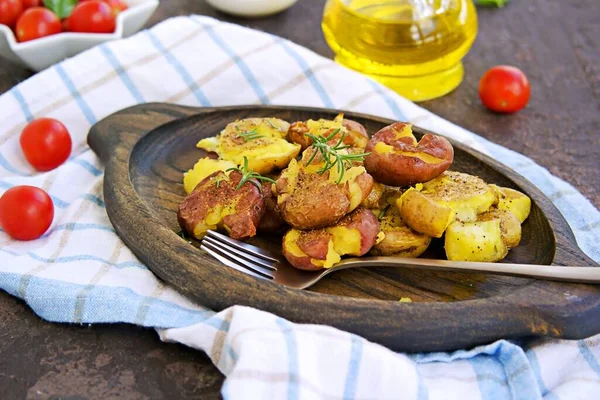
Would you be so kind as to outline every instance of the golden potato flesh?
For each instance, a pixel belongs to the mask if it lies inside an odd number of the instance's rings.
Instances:
[[[217,153],[220,159],[231,161],[237,165],[242,165],[245,156],[249,162],[249,169],[260,174],[267,174],[275,170],[285,168],[291,160],[295,158],[300,152],[300,145],[288,142],[285,138],[290,125],[282,120],[274,118],[251,118],[236,121],[227,125],[221,133],[215,137],[204,138],[196,146],[207,151]]]
[[[471,222],[464,222],[456,221],[449,225],[445,234],[445,251],[448,260],[459,261],[467,261],[494,262],[502,259],[508,254],[508,249],[502,238],[502,233],[499,219],[494,219],[489,221]]]
[[[417,232],[407,226],[400,216],[398,209],[392,203],[390,206],[375,213],[380,216],[380,226],[383,233],[383,238],[372,248],[370,253],[374,255],[381,255],[385,256],[392,255],[403,257],[418,257],[426,250],[431,242],[431,237]]]
[[[529,215],[531,208],[531,199],[524,194],[516,190],[509,188],[497,186],[498,185],[490,185],[495,192],[498,198],[498,203],[497,207],[500,209],[508,210],[516,216],[522,224]]]
[[[208,176],[218,171],[225,171],[230,168],[234,168],[238,166],[231,161],[214,159],[206,157],[200,159],[194,166],[193,168],[184,174],[183,183],[184,189],[187,194],[191,193],[198,183]]]
[[[373,179],[362,166],[352,166],[344,165],[344,176],[335,166],[323,173],[319,173],[325,163],[319,156],[312,158],[312,152],[315,148],[311,147],[303,153],[303,157],[300,161],[292,160],[287,168],[283,171],[276,184],[277,204],[284,220],[293,227],[302,230],[323,228],[334,224],[347,214],[357,208],[369,194],[373,185]],[[312,162],[307,165],[308,161]]]
[[[500,226],[502,239],[508,248],[509,249],[517,247],[521,239],[521,224],[517,217],[511,212],[507,210],[495,208],[493,208],[488,211],[479,215],[478,217],[478,221],[483,221],[500,220]]]

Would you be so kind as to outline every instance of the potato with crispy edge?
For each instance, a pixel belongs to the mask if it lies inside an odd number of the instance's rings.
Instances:
[[[374,182],[372,189],[367,197],[362,201],[360,205],[367,208],[372,209],[380,209],[380,203],[384,194],[386,190],[386,186],[378,182]]]
[[[454,155],[453,147],[448,140],[440,136],[427,133],[418,142],[412,132],[412,124],[397,122],[378,131],[369,141],[365,151],[370,153],[365,159],[365,166],[367,170],[374,178],[378,182],[393,186],[405,186],[428,181],[439,175],[450,167],[453,161]]]
[[[375,244],[370,253],[377,256],[384,256],[393,255],[403,257],[418,257],[426,250],[431,242],[431,237],[415,231],[406,225],[400,216],[399,211],[395,204],[397,199],[401,196],[402,192],[399,189],[387,188],[383,194],[380,202],[381,210],[376,210],[380,223],[382,235],[382,239]]]
[[[438,238],[442,236],[445,230],[452,221],[457,220],[465,222],[471,222],[476,221],[478,215],[489,210],[492,205],[497,202],[496,194],[481,178],[467,174],[453,171],[447,171],[434,179],[407,190],[397,202],[397,206],[404,221],[414,230]]]
[[[203,179],[217,171],[225,171],[228,169],[238,167],[235,163],[225,160],[219,160],[212,157],[205,157],[198,160],[192,169],[182,175],[184,175],[183,181],[184,189],[187,194],[191,193],[198,183],[202,181]]]
[[[274,184],[267,181],[262,181],[262,193],[265,200],[265,213],[261,220],[258,228],[259,232],[270,233],[275,233],[280,231],[287,226],[281,215],[279,208],[277,205],[277,197],[274,192]],[[278,177],[272,176],[275,180]]]
[[[292,229],[287,232],[282,241],[283,254],[293,267],[305,270],[316,270],[333,267],[345,255],[361,256],[367,253],[376,242],[380,229],[378,220],[371,210],[360,207],[346,216],[335,225],[322,229],[307,231]]]
[[[312,158],[315,150],[312,146],[304,151],[301,161],[292,160],[287,168],[282,173],[275,186],[278,207],[285,222],[295,228],[305,230],[323,228],[336,223],[345,215],[357,208],[360,204],[369,194],[373,186],[373,179],[362,166],[352,166],[344,165],[344,176],[340,178],[341,174],[336,166],[323,173],[319,173],[325,162],[320,155]],[[307,165],[308,161],[312,162]]]
[[[300,145],[288,142],[285,138],[290,124],[278,118],[248,118],[230,123],[215,137],[211,137],[200,140],[196,146],[210,152],[216,152],[221,159],[231,161],[237,165],[242,165],[245,156],[249,161],[249,168],[260,174],[267,174],[286,167],[290,161],[300,153]]]
[[[299,121],[291,124],[287,134],[287,139],[291,142],[302,145],[302,152],[314,143],[307,134],[311,134],[315,136],[323,136],[327,137],[335,133],[331,140],[333,142],[337,142],[343,136],[343,143],[360,152],[366,148],[369,138],[367,132],[363,125],[355,121],[342,118],[344,114],[340,114],[333,120],[320,119],[318,120]]]
[[[531,207],[531,199],[524,194],[514,189],[498,186],[494,184],[490,184],[490,186],[495,192],[498,198],[498,203],[497,208],[507,210],[514,214],[522,224],[526,220],[530,213]]]
[[[237,171],[231,171],[228,176],[225,172],[217,171],[202,180],[195,188],[182,202],[179,206],[178,215],[178,221],[181,227],[189,234],[198,239],[202,239],[208,230],[225,230],[231,238],[243,240],[256,235],[257,228],[265,211],[265,202],[258,185],[258,181],[247,181],[240,188],[236,189],[242,178],[242,174]]]

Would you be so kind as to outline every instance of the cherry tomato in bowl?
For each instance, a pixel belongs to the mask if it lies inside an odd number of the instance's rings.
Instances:
[[[97,0],[88,0],[90,1],[81,2],[75,7],[69,19],[69,26],[72,32],[103,33],[114,33],[116,26],[116,20],[114,12],[107,3]]]
[[[59,18],[53,12],[46,8],[42,7],[34,7],[26,10],[19,18],[16,25],[16,34],[18,42],[24,42],[56,34],[61,32],[61,23]]]
[[[42,1],[43,0],[21,0],[22,2],[23,8],[24,10],[30,8],[34,7],[38,7],[43,6]]]
[[[479,86],[479,95],[482,102],[487,108],[493,111],[503,113],[513,113],[525,107],[529,101],[530,95],[530,84],[526,76],[520,69],[510,66],[497,66],[488,70],[481,79]]]
[[[13,27],[24,10],[22,0],[0,0],[0,24],[6,25],[10,27]]]
[[[30,186],[16,186],[6,191],[0,198],[0,226],[11,238],[19,240],[33,240],[38,238],[48,230],[54,218],[54,206],[50,197],[45,191],[39,188]]]
[[[72,140],[66,127],[60,122],[51,118],[40,118],[29,123],[23,130],[20,137],[20,145],[26,159],[33,167],[39,171],[49,171],[59,166],[69,157],[72,147]]]

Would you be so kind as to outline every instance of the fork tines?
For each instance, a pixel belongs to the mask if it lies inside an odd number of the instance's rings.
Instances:
[[[241,242],[214,231],[209,230],[201,243],[201,248],[224,264],[241,272],[260,278],[270,280],[274,278],[273,274],[277,269],[275,266],[279,261],[274,254],[268,251],[246,243]]]

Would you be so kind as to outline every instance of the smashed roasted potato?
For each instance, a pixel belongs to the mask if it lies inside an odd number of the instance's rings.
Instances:
[[[497,200],[495,192],[481,178],[467,174],[453,171],[447,171],[436,178],[408,190],[404,193],[397,203],[401,216],[410,227],[415,230],[433,237],[440,238],[450,223],[455,220],[466,222],[476,221],[478,215],[488,210]]]
[[[240,166],[245,156],[249,161],[249,168],[260,174],[267,174],[279,169],[285,168],[291,160],[295,158],[300,152],[301,146],[297,144],[288,142],[285,138],[290,124],[277,118],[249,118],[229,123],[218,136],[201,139],[196,146],[207,151],[217,153],[220,159],[230,161]]]
[[[265,202],[258,181],[247,181],[237,188],[243,177],[242,173],[232,170],[229,175],[221,171],[217,171],[202,180],[179,206],[178,214],[178,221],[181,227],[189,234],[198,239],[202,239],[208,230],[225,230],[231,238],[243,240],[256,235],[257,228],[265,212]]]
[[[367,145],[369,138],[364,126],[357,122],[352,120],[344,119],[343,114],[340,114],[333,120],[320,119],[316,121],[311,119],[307,121],[301,121],[291,124],[287,136],[287,138],[290,142],[300,144],[303,151],[313,144],[313,140],[309,135],[321,137],[331,137],[332,143],[341,139],[343,143],[353,149],[360,151],[364,150]]]
[[[295,229],[289,230],[283,238],[282,247],[284,256],[296,268],[307,270],[317,270],[331,267],[341,260],[342,256],[346,255],[361,256],[367,253],[376,242],[380,229],[379,223],[374,213],[370,210],[361,207],[346,216],[335,225],[322,229],[306,231]]]
[[[370,153],[365,159],[365,166],[367,170],[374,178],[378,182],[393,186],[405,186],[428,181],[436,177],[449,168],[453,161],[454,155],[453,147],[448,140],[443,137],[427,133],[418,142],[412,132],[412,124],[398,122],[382,129],[373,135],[366,148],[366,152]]]
[[[508,248],[502,238],[501,223],[499,219],[493,219],[488,221],[466,222],[456,221],[449,225],[445,234],[445,250],[447,259],[455,261],[469,261],[492,262],[498,261],[504,258],[508,252]]]
[[[350,166],[346,164],[342,164],[341,168],[333,167],[321,173],[325,163],[324,159],[319,155],[315,155],[316,149],[312,146],[303,152],[302,159],[298,161],[294,159],[282,173],[276,184],[277,203],[283,219],[294,228],[306,230],[323,228],[334,224],[347,214],[356,209],[369,194],[373,185],[373,179],[362,166]]]

